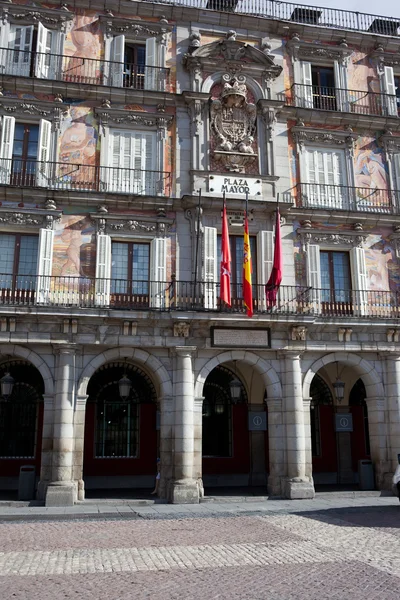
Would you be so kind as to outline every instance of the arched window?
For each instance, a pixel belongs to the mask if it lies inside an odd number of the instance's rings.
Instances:
[[[364,428],[365,450],[367,455],[370,455],[369,425],[368,420],[368,410],[366,400],[366,393],[365,386],[362,379],[358,379],[351,390],[349,397],[349,406],[363,406]]]
[[[202,440],[204,457],[228,457],[232,456],[232,401],[230,389],[230,382],[234,379],[239,379],[234,373],[225,367],[219,366],[214,369],[207,378],[204,386],[203,417],[203,436]],[[241,384],[241,392],[238,403],[247,403],[247,396],[243,384]]]
[[[333,405],[333,401],[331,391],[328,385],[323,378],[316,374],[313,379],[310,386],[311,406],[311,418],[310,422],[311,426],[312,456],[321,456],[320,424],[320,412],[319,407],[322,405]]]
[[[95,458],[137,458],[139,449],[139,432],[140,404],[153,402],[157,401],[154,387],[150,379],[145,373],[135,366],[122,363],[110,363],[100,368],[89,381],[88,392],[89,396],[88,401],[96,403],[95,437]],[[132,382],[129,396],[125,399],[120,398],[119,385],[119,380],[125,376]]]

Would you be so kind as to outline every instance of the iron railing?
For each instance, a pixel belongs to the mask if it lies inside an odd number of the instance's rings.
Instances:
[[[386,213],[394,213],[399,211],[400,192],[396,190],[345,186],[339,185],[330,185],[311,183],[300,183],[284,194],[289,203],[289,196],[295,204],[301,208],[316,208],[332,210],[339,210]]]
[[[247,314],[243,301],[241,284],[231,286],[232,296],[232,306],[228,306],[219,300],[219,283],[179,281],[162,282],[139,280],[106,279],[63,276],[31,276],[4,274],[0,276],[0,306],[16,306],[72,308],[91,308],[123,310],[187,311],[238,314]],[[280,286],[274,306],[266,301],[264,285],[253,284],[253,309],[255,314],[266,315],[295,315],[329,317],[349,317],[400,318],[400,292],[388,291],[328,290],[301,286]]]
[[[385,35],[394,36],[399,35],[400,18],[382,16],[339,9],[313,6],[272,0],[158,0],[158,3],[189,7],[200,9],[207,9],[224,12],[234,12],[238,14],[253,15],[259,18],[287,21],[321,26],[329,28],[353,30]]]
[[[154,196],[158,195],[169,196],[171,191],[171,173],[167,172],[92,165],[87,165],[59,162],[49,162],[27,159],[13,158],[15,159],[0,159],[0,185],[8,185],[22,187],[43,187],[59,190],[111,193]]]
[[[285,102],[286,105],[320,110],[348,112],[360,115],[399,116],[400,106],[400,99],[394,95],[358,90],[348,90],[323,86],[319,86],[298,84],[293,84],[290,89],[280,95],[280,99]]]
[[[57,80],[79,84],[101,85],[139,90],[162,91],[170,91],[170,69],[166,68],[88,58],[6,48],[0,48],[0,74],[27,77],[35,77],[41,79]]]

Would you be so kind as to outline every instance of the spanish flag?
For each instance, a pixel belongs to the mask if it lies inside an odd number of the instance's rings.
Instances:
[[[247,210],[245,211],[244,226],[244,245],[243,268],[243,298],[244,304],[247,309],[247,316],[252,318],[253,314],[252,283],[252,265],[250,245],[248,223]]]

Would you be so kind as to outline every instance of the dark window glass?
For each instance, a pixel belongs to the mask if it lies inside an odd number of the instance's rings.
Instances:
[[[351,303],[351,282],[349,256],[347,252],[339,252],[323,251],[320,253],[321,269],[321,288],[322,286],[321,298],[322,302],[331,303]]]
[[[39,125],[16,123],[15,127],[12,160],[12,172],[11,183],[16,185],[28,182],[32,184],[36,173],[36,164],[38,153],[38,147]]]
[[[312,66],[313,103],[315,108],[318,108],[328,110],[336,110],[336,99],[334,70],[334,68]]]
[[[111,293],[118,294],[149,295],[149,290],[150,249],[150,244],[132,242],[128,243],[122,242],[112,242],[112,248]]]
[[[34,289],[37,266],[38,244],[38,236],[28,236],[17,234],[0,234],[0,287],[10,289]]]

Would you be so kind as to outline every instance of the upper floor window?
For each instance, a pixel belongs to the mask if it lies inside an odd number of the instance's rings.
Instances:
[[[321,294],[322,310],[326,309],[329,312],[330,307],[334,306],[336,311],[347,313],[351,312],[351,280],[349,256],[348,252],[330,251],[320,251],[321,277]]]
[[[339,209],[348,206],[348,198],[346,164],[345,154],[343,150],[329,149],[321,149],[310,147],[304,149],[301,159],[301,173],[303,201],[306,201],[308,205],[313,206],[326,207]]]
[[[8,234],[3,234],[0,234],[0,277],[1,279],[0,288],[15,293],[22,290],[34,290],[36,285],[37,262],[38,252],[38,236],[34,235]]]
[[[330,67],[312,66],[311,69],[313,92],[313,107],[328,110],[337,110],[334,68]]]
[[[111,295],[115,297],[119,301],[130,298],[130,302],[135,302],[141,298],[144,303],[148,304],[150,272],[150,243],[126,242],[112,242],[111,249]]]
[[[305,61],[295,62],[295,92],[296,104],[305,108],[316,108],[324,110],[334,110],[347,111],[351,110],[348,99],[347,69],[340,62],[334,61],[332,66],[315,64]]]
[[[159,48],[156,38],[152,37],[145,40],[141,43],[124,35],[113,36],[111,43],[106,44],[106,49],[105,53],[107,62],[105,66],[105,82],[112,86],[137,89],[156,90],[164,89],[165,83],[163,80],[165,76],[165,69],[160,69]]]
[[[232,258],[231,269],[231,297],[235,299],[243,299],[243,294],[242,286],[243,282],[243,269],[244,247],[244,243],[243,236],[230,236],[231,260]],[[256,243],[256,237],[250,235],[250,247],[253,266],[257,264]],[[217,257],[221,256],[221,236],[218,234],[217,243]],[[252,284],[257,285],[257,269],[253,268],[252,279]],[[253,293],[254,300],[257,295]]]
[[[394,73],[393,67],[388,66],[384,66],[380,73],[382,90],[385,95],[382,102],[385,113],[389,116],[400,116],[400,91],[399,89],[400,73]]]

